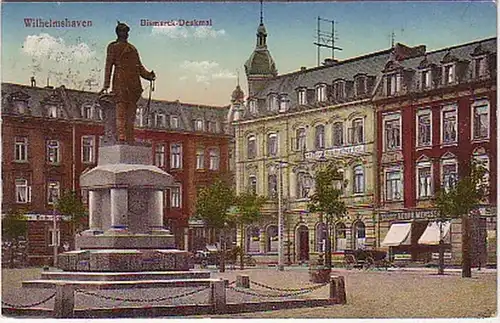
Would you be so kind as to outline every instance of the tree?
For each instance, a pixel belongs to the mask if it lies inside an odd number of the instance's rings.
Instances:
[[[244,269],[244,252],[245,231],[244,229],[246,225],[253,223],[259,220],[262,216],[261,209],[264,204],[267,200],[265,197],[257,195],[254,193],[249,191],[242,193],[235,198],[236,213],[233,217],[233,222],[239,226],[241,234],[240,235],[240,248],[239,253],[240,269]]]
[[[468,174],[460,179],[451,187],[446,190],[443,186],[437,193],[435,203],[439,216],[440,223],[453,218],[461,218],[462,228],[462,277],[471,277],[471,261],[470,246],[471,242],[470,235],[470,218],[471,212],[479,207],[484,199],[488,194],[488,185],[485,176],[487,176],[487,170],[483,165],[472,159]],[[444,249],[442,236],[440,236],[439,251],[439,269],[438,273],[443,273],[444,269]]]
[[[219,178],[209,186],[200,189],[196,202],[196,214],[194,218],[203,220],[209,228],[213,228],[219,231],[221,246],[220,269],[221,273],[225,271],[224,259],[225,255],[224,245],[222,242],[222,232],[228,224],[230,224],[232,219],[229,214],[229,209],[234,205],[235,199],[234,191],[226,180]]]
[[[56,210],[63,215],[70,216],[71,228],[73,235],[82,228],[82,220],[87,217],[87,211],[85,206],[79,197],[76,191],[66,190],[61,195],[57,200],[55,207]]]
[[[2,232],[3,252],[10,255],[10,266],[12,267],[14,263],[14,250],[20,247],[25,248],[27,244],[21,242],[25,242],[28,228],[28,223],[23,211],[19,210],[10,210],[2,219]]]
[[[344,201],[342,201],[342,188],[345,182],[343,178],[343,173],[339,169],[336,163],[332,161],[324,167],[317,170],[314,176],[315,186],[314,194],[312,195],[308,204],[308,208],[309,212],[317,212],[323,214],[326,220],[326,231],[327,235],[326,244],[326,251],[325,264],[328,270],[332,268],[332,262],[331,253],[332,249],[330,229],[331,224],[336,220],[343,218],[347,214],[347,210]]]

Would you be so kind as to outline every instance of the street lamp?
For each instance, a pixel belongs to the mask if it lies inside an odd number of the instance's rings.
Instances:
[[[282,199],[282,161],[279,161],[278,164],[278,217],[278,239],[279,243],[278,252],[278,270],[283,272],[284,268],[284,264],[283,253],[284,249],[283,240],[283,224],[284,226]]]

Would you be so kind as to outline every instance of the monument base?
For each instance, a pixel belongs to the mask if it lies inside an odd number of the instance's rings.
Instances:
[[[94,250],[79,250],[66,252],[58,255],[58,268],[64,271],[81,272],[130,272],[153,271],[188,271],[194,268],[191,252],[173,249],[96,249]]]
[[[105,234],[93,235],[83,235],[75,237],[76,250],[97,249],[127,249],[131,248],[138,249],[175,249],[175,245],[174,236],[171,234],[159,232],[154,232],[151,234],[128,234],[123,232],[118,231],[114,232],[106,232]]]

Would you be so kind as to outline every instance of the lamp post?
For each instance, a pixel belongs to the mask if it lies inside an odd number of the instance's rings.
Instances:
[[[283,231],[284,221],[283,217],[282,194],[282,163],[281,160],[278,164],[278,190],[277,188],[278,194],[278,239],[279,243],[278,252],[278,270],[283,272],[284,268],[284,261],[283,256],[284,248]]]
[[[53,203],[52,213],[53,215],[53,231],[52,235],[53,251],[53,266],[57,268],[58,244],[57,226],[56,207],[56,203],[57,199],[54,198]]]

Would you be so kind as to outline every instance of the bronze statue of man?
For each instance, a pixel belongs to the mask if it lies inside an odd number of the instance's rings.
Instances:
[[[133,132],[137,107],[137,103],[143,91],[140,78],[152,81],[156,78],[154,71],[148,72],[142,64],[137,49],[127,41],[130,29],[126,24],[118,22],[115,30],[117,35],[117,40],[110,43],[107,48],[107,53],[105,69],[104,86],[100,93],[104,93],[109,89],[112,70],[114,65],[112,87],[113,98],[116,105],[116,139],[120,142],[134,143],[134,139]]]

